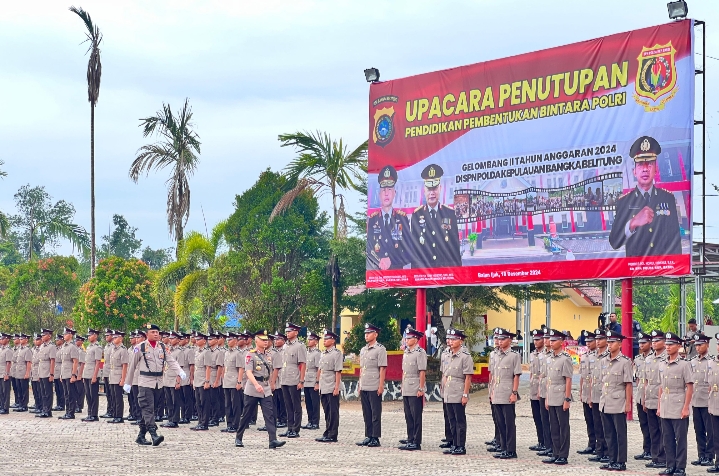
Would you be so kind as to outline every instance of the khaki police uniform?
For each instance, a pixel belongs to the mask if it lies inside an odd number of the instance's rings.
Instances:
[[[305,383],[303,390],[305,398],[305,405],[308,416],[308,423],[306,428],[319,429],[320,405],[320,394],[315,388],[316,379],[321,353],[316,346],[311,348],[307,348],[306,357]]]
[[[275,391],[273,391],[273,403],[275,412],[274,413],[277,420],[276,425],[279,428],[283,428],[287,426],[288,415],[287,414],[284,396],[281,387],[281,375],[283,364],[283,347],[281,348],[274,347],[269,350],[269,354],[272,358],[273,366],[273,371],[277,369],[277,374],[275,378]]]
[[[591,407],[589,403],[592,390],[590,364],[590,359],[596,359],[596,350],[592,350],[580,356],[581,395],[580,400],[582,403],[584,418],[587,429],[588,441],[587,450],[594,450],[596,446],[596,439],[594,425],[594,421]],[[581,454],[590,454],[586,451]]]
[[[645,367],[647,354],[646,355],[639,353],[634,359],[633,365],[634,367],[634,379],[635,383],[634,388],[633,399],[639,421],[643,439],[642,450],[643,448],[643,455],[651,455],[651,439],[649,430],[647,413],[644,409],[644,395],[646,383]]]
[[[31,384],[34,401],[34,413],[39,413],[41,405],[41,395],[39,377],[39,359],[38,354],[39,350],[39,346],[32,346],[32,357],[31,380],[30,384]]]
[[[261,388],[259,392],[249,378],[246,386],[244,389],[244,405],[249,409],[260,405],[268,434],[270,443],[277,439],[274,409],[272,398],[272,391],[270,385],[270,380],[273,369],[273,360],[274,356],[269,352],[264,352],[254,349],[247,353],[245,357],[244,370],[249,377],[250,373]],[[238,440],[241,441],[246,430],[248,428],[254,412],[250,411],[244,411],[240,420],[236,436],[236,445]]]
[[[657,413],[657,409],[659,401],[659,390],[661,386],[661,381],[660,366],[666,359],[666,352],[657,355],[653,350],[645,360],[644,374],[646,379],[644,394],[644,405],[646,409],[648,426],[651,440],[651,451],[652,461],[660,465],[664,465],[666,461],[666,453],[662,436],[662,426],[661,419]]]
[[[603,422],[599,405],[602,393],[603,373],[608,365],[605,361],[609,354],[608,349],[600,353],[598,349],[593,355],[589,357],[589,370],[591,378],[591,383],[590,400],[594,427],[595,441],[595,457],[590,459],[590,461],[596,461],[608,457],[608,450],[606,440],[604,435]]]
[[[403,356],[402,365],[403,372],[401,389],[402,393],[405,418],[407,429],[407,438],[408,444],[421,445],[422,439],[422,417],[426,388],[426,383],[420,387],[420,372],[426,372],[427,366],[427,355],[425,350],[421,346],[417,345],[413,350],[406,346]],[[421,396],[416,395],[421,391]]]
[[[77,387],[74,383],[70,381],[72,377],[78,378],[78,374],[72,371],[77,372],[79,368],[79,350],[73,341],[63,343],[60,349],[60,353],[62,362],[60,372],[64,390],[65,400],[66,415],[73,416],[78,406],[78,400]]]
[[[282,350],[282,369],[280,373],[280,382],[287,414],[287,432],[299,433],[301,427],[302,419],[301,390],[297,388],[298,384],[305,382],[301,378],[301,372],[300,367],[306,364],[306,347],[296,339],[293,341],[287,341]]]
[[[706,385],[709,387],[708,406],[708,412],[710,416],[713,435],[718,435],[718,436],[713,438],[714,446],[710,450],[715,458],[719,458],[719,360],[719,356],[715,356],[709,360],[705,380]],[[715,463],[715,472],[719,471],[719,463]]]
[[[662,426],[662,434],[666,457],[666,468],[685,469],[687,458],[687,440],[689,419],[681,417],[682,409],[686,402],[687,387],[693,387],[693,377],[690,363],[678,357],[671,362],[668,357],[659,364],[659,372],[661,379],[659,410]]]
[[[243,353],[235,346],[227,350],[224,354],[224,362],[223,366],[224,372],[223,379],[223,387],[227,428],[236,431],[238,427],[241,414],[243,408],[242,403],[243,394],[241,390],[237,390],[238,379],[239,375],[239,368],[244,366],[244,362],[242,359]]]
[[[81,344],[78,346],[79,355],[78,359],[77,376],[76,380],[74,384],[76,388],[77,402],[77,407],[79,412],[82,412],[84,408],[85,398],[85,391],[83,377],[84,370],[86,358],[86,352]]]
[[[207,346],[200,348],[196,348],[195,353],[193,382],[198,416],[198,427],[207,428],[209,423],[211,406],[209,389],[205,389],[204,385],[206,381],[206,367],[211,366],[213,362],[213,354]]]
[[[182,389],[175,387],[181,383],[180,372],[185,370],[183,370],[179,360],[184,358],[183,352],[177,347],[169,345],[165,345],[165,349],[167,354],[172,356],[177,363],[177,367],[169,365],[165,363],[162,387],[167,414],[168,424],[162,424],[163,427],[176,428],[179,424],[182,402]]]
[[[99,390],[100,370],[97,370],[98,374],[95,378],[95,383],[91,382],[97,368],[101,363],[103,356],[103,348],[97,342],[89,343],[86,352],[85,359],[85,363],[82,376],[88,408],[87,416],[96,419],[98,418],[99,396]]]
[[[318,386],[319,394],[325,417],[325,430],[323,437],[336,441],[338,436],[339,418],[339,413],[341,386],[336,396],[334,392],[336,381],[336,375],[342,371],[344,358],[341,351],[334,346],[323,351],[318,366],[319,375]]]
[[[542,426],[544,446],[546,447],[545,451],[538,453],[538,455],[547,455],[552,454],[552,442],[550,425],[549,420],[549,412],[546,406],[547,388],[547,367],[548,357],[551,351],[547,344],[537,356],[539,360],[538,393],[540,414]]]
[[[699,464],[705,461],[707,464],[713,460],[714,442],[711,420],[708,409],[709,403],[710,387],[707,381],[707,373],[713,358],[714,357],[708,354],[702,355],[697,355],[689,361],[693,377],[693,392],[691,401],[693,417],[693,422],[697,444]]]
[[[107,402],[107,409],[103,418],[110,418],[114,417],[113,413],[115,406],[113,398],[114,393],[111,389],[109,381],[111,353],[115,346],[112,342],[108,342],[103,349],[103,362],[102,375],[104,387],[104,391]]]
[[[489,397],[491,413],[494,427],[494,436],[493,441],[495,446],[498,446],[500,441],[500,432],[497,413],[497,409],[491,397],[494,384],[494,380],[492,376],[494,371],[494,367],[496,363],[496,357],[499,350],[495,345],[495,347],[489,356],[488,369],[489,373],[488,396]]]
[[[29,400],[29,388],[32,370],[28,373],[27,366],[29,362],[32,369],[33,351],[27,346],[21,345],[16,355],[17,371],[16,377],[18,389],[18,395],[23,411],[27,411]]]
[[[387,366],[387,352],[385,347],[377,341],[372,345],[365,345],[360,352],[360,372],[359,385],[361,392],[361,399],[366,438],[381,438],[381,420],[383,389],[379,389],[380,377],[380,369]]]
[[[462,400],[464,393],[465,376],[474,374],[474,363],[470,353],[464,346],[456,354],[450,350],[447,362],[444,368],[443,379],[443,400],[446,404],[450,424],[451,440],[455,448],[459,448],[464,449],[466,444],[466,407],[462,404]]]
[[[627,449],[626,398],[626,385],[632,385],[633,379],[632,361],[620,352],[614,358],[609,355],[605,358],[606,370],[602,378],[602,393],[599,403],[599,407],[602,414],[603,431],[607,447],[607,452],[610,462],[622,464],[627,462]]]
[[[221,380],[224,362],[224,349],[219,346],[210,349],[213,356],[211,370],[210,387],[209,391],[211,404],[210,417],[210,426],[215,426],[219,425],[219,421],[223,418],[224,408],[224,398]],[[214,386],[219,374],[220,380],[217,386]]]
[[[110,388],[113,393],[113,401],[114,407],[112,413],[113,417],[113,421],[119,422],[123,421],[124,409],[123,387],[120,384],[122,380],[123,372],[124,367],[126,370],[125,378],[129,378],[129,372],[127,372],[127,366],[129,362],[129,356],[126,348],[123,344],[116,346],[111,350],[109,370],[109,380]]]
[[[39,348],[38,355],[39,362],[38,369],[42,399],[40,410],[40,414],[51,416],[53,396],[53,384],[49,379],[51,375],[51,367],[53,362],[56,358],[57,352],[57,347],[51,342],[43,342]],[[0,367],[3,367],[2,362],[0,362]],[[2,352],[0,349],[0,356]]]
[[[11,379],[12,375],[7,370],[7,363],[13,364],[13,350],[8,346],[2,346],[0,349],[0,410],[4,414],[9,412],[11,389]]]
[[[535,448],[538,451],[546,449],[542,424],[539,395],[540,371],[541,360],[539,356],[544,354],[535,349],[529,355],[530,387],[529,397],[532,411],[532,415],[537,435],[537,444]]]
[[[190,383],[191,375],[194,383],[194,371],[195,353],[196,347],[191,345],[186,345],[183,349],[183,353],[185,366],[182,367],[188,377],[182,381],[181,386],[183,393],[184,402],[186,407],[181,419],[182,422],[191,421],[197,418],[197,409],[194,389],[194,385]],[[178,357],[178,363],[183,364]]]
[[[62,363],[62,352],[61,354],[62,345],[56,345],[52,342],[56,349],[56,358],[54,378],[53,382],[56,399],[56,406],[53,410],[65,410],[65,398],[64,387],[62,381],[61,373]]]
[[[514,377],[522,374],[521,357],[518,352],[510,350],[505,351],[498,348],[496,354],[492,378],[493,383],[491,399],[496,409],[497,421],[500,436],[499,447],[504,453],[516,454],[516,409],[515,404],[510,402],[510,397],[513,392],[513,385]]]
[[[570,441],[569,410],[564,410],[563,406],[565,402],[566,395],[565,381],[572,378],[573,372],[573,365],[571,357],[567,352],[556,354],[552,351],[547,357],[547,396],[546,400],[549,407],[550,426],[552,435],[553,458],[568,458]]]

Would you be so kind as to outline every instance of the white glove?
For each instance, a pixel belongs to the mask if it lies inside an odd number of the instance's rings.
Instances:
[[[187,376],[187,375],[184,371],[180,371],[179,375],[182,380],[185,380]]]
[[[125,384],[123,387],[123,389],[125,392],[126,393],[131,393],[131,386],[129,384]]]

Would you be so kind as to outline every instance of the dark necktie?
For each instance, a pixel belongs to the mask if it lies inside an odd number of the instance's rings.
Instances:
[[[437,218],[436,217],[436,212],[435,210],[431,210],[430,213],[430,217],[433,219]]]
[[[649,204],[650,200],[650,196],[649,192],[645,192],[644,194],[645,204],[647,207]]]
[[[385,214],[384,217],[385,226],[388,227],[389,227],[390,220],[389,218],[389,214]]]

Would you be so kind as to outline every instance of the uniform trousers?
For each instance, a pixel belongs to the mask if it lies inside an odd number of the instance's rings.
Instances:
[[[287,414],[288,431],[300,432],[302,419],[302,412],[301,397],[302,391],[295,385],[281,385]]]
[[[539,397],[540,407],[540,413],[542,421],[543,437],[543,444],[547,449],[552,450],[552,439],[550,425],[549,410],[545,407],[546,399],[547,398]]]
[[[420,445],[422,441],[422,422],[424,397],[419,397],[415,396],[403,396],[403,402],[404,412],[407,429],[407,439],[409,443]]]
[[[163,387],[149,388],[140,386],[138,389],[138,403],[141,414],[140,424],[144,423],[144,426],[149,429],[156,428],[155,418],[156,412],[155,406],[160,402],[161,395],[163,394]]]
[[[308,423],[317,426],[319,425],[319,417],[320,413],[319,409],[320,405],[320,398],[319,391],[315,390],[313,386],[308,387],[304,386],[305,405],[308,416]]]
[[[124,418],[124,407],[123,388],[118,384],[110,384],[110,390],[112,393],[112,401],[114,406],[111,413],[114,418]]]
[[[564,411],[563,406],[549,406],[549,416],[552,439],[553,457],[558,458],[568,458],[569,454],[570,440],[569,410]]]
[[[249,426],[257,407],[258,402],[261,408],[267,431],[269,437],[269,441],[273,441],[277,439],[277,431],[275,422],[276,418],[274,412],[274,403],[271,396],[261,398],[248,395],[244,395],[244,408],[237,432],[236,437],[242,440],[245,431]]]
[[[376,438],[381,438],[381,424],[382,402],[382,395],[378,395],[377,390],[371,390],[369,391],[361,390],[361,403],[365,428],[365,437]]]
[[[197,417],[198,415],[198,408],[196,400],[196,394],[193,386],[191,384],[189,393],[190,397],[189,399],[190,405],[190,412],[191,417],[189,419],[193,417]]]
[[[627,463],[627,449],[628,448],[626,415],[625,413],[609,414],[602,412],[602,420],[605,439],[607,446],[607,455],[611,462],[622,463]]]
[[[687,453],[687,442],[689,418],[677,419],[672,419],[660,418],[662,426],[662,433],[664,446],[666,453],[666,468],[686,469]]]
[[[77,407],[77,397],[76,386],[70,382],[70,378],[62,379],[65,396],[65,408],[66,414],[74,415],[75,411]]]
[[[592,403],[592,413],[594,425],[594,432],[596,441],[595,450],[597,456],[607,456],[607,444],[605,438],[605,433],[603,427],[601,412],[599,408],[599,403],[595,402],[596,403]]]
[[[449,421],[449,416],[447,408],[447,404],[443,401],[443,413],[445,430],[444,435],[445,433],[445,440],[447,440],[447,442],[452,443],[452,437],[453,437]]]
[[[279,391],[274,391],[272,396],[273,400],[273,404],[275,409],[274,415],[277,423],[287,424],[287,415],[286,408],[284,400],[283,392],[279,389]]]
[[[128,399],[129,415],[137,420],[141,419],[141,409],[138,401],[139,389],[139,385],[132,385],[129,393],[127,399]]]
[[[719,415],[714,415],[710,414],[710,418],[713,434],[719,435]],[[713,447],[711,450],[714,456],[719,459],[719,438],[713,438]]]
[[[207,426],[209,422],[210,414],[210,390],[201,386],[199,387],[195,387],[195,398],[197,409],[198,425],[203,426]]]
[[[693,407],[693,417],[695,434],[697,443],[698,455],[700,459],[702,458],[713,459],[713,449],[714,445],[713,430],[709,413],[707,407]]]
[[[224,396],[222,386],[216,387],[210,387],[211,397],[211,405],[210,420],[217,422],[222,418],[224,410]]]
[[[181,405],[180,401],[181,395],[181,390],[175,390],[175,386],[169,387],[165,386],[167,387],[163,387],[164,397],[165,402],[167,409],[168,421],[174,423],[178,423],[180,419],[180,415]]]
[[[16,403],[19,403],[22,408],[27,408],[29,400],[29,379],[16,379],[17,385]]]
[[[495,404],[497,420],[497,425],[499,429],[499,440],[500,448],[504,451],[512,453],[516,453],[516,409],[514,404]]]
[[[594,426],[594,422],[592,409],[588,403],[583,402],[583,413],[585,421],[587,427],[588,441],[588,447],[592,448],[596,448],[596,438]]]
[[[193,387],[189,385],[180,386],[180,390],[182,394],[181,405],[181,419],[189,421],[195,413],[194,406],[194,398]]]
[[[56,399],[56,405],[64,410],[65,408],[65,397],[64,388],[62,384],[62,379],[58,378],[54,378],[53,382]],[[110,408],[112,407],[107,407]]]
[[[641,430],[643,438],[643,443],[642,447],[645,454],[651,454],[651,440],[649,430],[647,413],[644,409],[642,404],[636,403],[636,409]]]
[[[103,378],[104,388],[104,392],[106,397],[107,403],[107,409],[106,413],[111,415],[114,410],[115,405],[113,399],[113,393],[111,389],[111,385],[109,384],[109,380],[108,376]]]
[[[82,411],[84,407],[85,397],[85,391],[83,379],[79,378],[74,382],[76,393],[76,408],[80,411]]]
[[[490,402],[490,406],[491,412],[494,428],[494,441],[498,444],[500,441],[501,436],[499,428],[496,405]]]
[[[336,396],[331,393],[327,393],[325,394],[321,394],[320,398],[325,417],[325,422],[326,428],[323,434],[324,437],[328,438],[337,439],[338,435],[340,398],[339,394]],[[717,417],[717,423],[719,426],[719,417]]]
[[[2,399],[0,401],[0,408],[7,412],[9,411],[11,392],[11,378],[7,378],[9,379],[0,381],[0,386],[2,390],[0,393],[2,395]]]
[[[41,405],[39,409],[41,413],[50,414],[52,410],[53,392],[53,382],[49,382],[49,378],[40,378],[40,387],[42,399],[41,400]]]
[[[20,400],[19,400],[17,384],[17,379],[14,377],[10,377],[10,380],[13,393],[14,397],[14,401],[15,405],[20,405]]]
[[[541,415],[540,406],[540,402],[537,398],[537,400],[530,400],[532,415],[537,435],[538,444],[546,446],[544,442],[544,432],[543,432]]]
[[[88,417],[98,417],[99,397],[99,381],[97,380],[93,384],[91,378],[85,378],[83,380],[86,398],[88,409],[87,413]]]
[[[452,441],[455,447],[464,447],[466,443],[466,433],[467,429],[466,416],[466,406],[459,403],[447,403],[447,408],[452,436]]]
[[[40,411],[41,405],[41,400],[42,400],[41,396],[40,383],[39,379],[37,380],[32,380],[31,385],[33,396],[35,409]]]
[[[661,418],[657,414],[657,409],[646,409],[648,427],[651,441],[651,455],[653,461],[663,463],[666,461],[666,454],[662,437],[663,428],[662,427]]]
[[[226,415],[227,427],[236,429],[239,428],[239,424],[244,406],[244,391],[233,388],[225,388]]]
[[[167,407],[166,404],[166,395],[164,391],[164,387],[160,387],[159,395],[155,403],[154,408],[155,415],[157,420],[162,420],[166,413],[165,411]],[[139,406],[139,391],[137,395],[138,397],[138,401],[137,406],[141,413],[141,409]]]

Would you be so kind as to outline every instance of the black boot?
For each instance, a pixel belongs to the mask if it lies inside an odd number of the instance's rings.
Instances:
[[[140,428],[139,433],[135,441],[137,444],[142,445],[151,445],[153,444],[144,437],[146,436],[148,429],[144,426],[146,425],[141,425]]]
[[[151,436],[152,442],[152,446],[157,446],[164,441],[164,436],[160,435],[157,434],[157,426],[154,425],[147,428]]]

